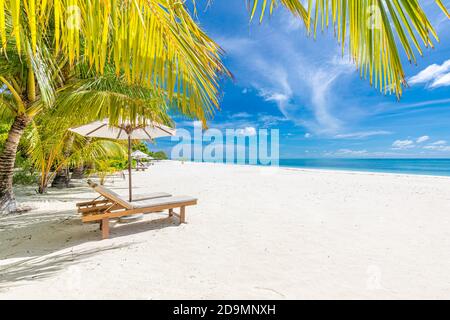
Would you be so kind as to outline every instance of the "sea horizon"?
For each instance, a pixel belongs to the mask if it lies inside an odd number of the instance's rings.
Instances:
[[[441,176],[450,177],[450,158],[296,158],[279,159],[279,167],[286,168],[302,169],[325,170],[350,171],[359,172],[385,173],[419,175],[436,176]],[[245,163],[236,161],[234,163],[216,162],[233,165],[243,165],[266,166],[271,166],[258,163],[249,163],[248,158]],[[212,161],[202,161],[201,163],[215,163]],[[180,161],[182,159],[171,159]],[[196,162],[190,160],[183,161]]]
[[[280,159],[280,167],[286,167],[312,169],[334,170],[364,172],[389,173],[440,176],[450,176],[450,159],[446,158],[372,158],[362,159],[324,158],[320,159]]]

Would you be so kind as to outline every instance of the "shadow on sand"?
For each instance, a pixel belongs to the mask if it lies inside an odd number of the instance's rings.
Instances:
[[[102,252],[114,250],[128,246],[128,244],[123,244],[121,245],[115,245],[101,248],[97,248],[74,251],[75,250],[67,251],[62,253],[24,259],[18,262],[11,263],[0,267],[0,290],[20,285],[19,281],[31,281],[43,279],[49,277],[55,273],[64,269],[71,265],[77,264],[90,257]]]
[[[88,188],[72,188],[63,190],[53,190],[46,195],[28,194],[24,199],[29,202],[38,201],[46,202],[44,207],[41,203],[38,210],[18,215],[0,216],[0,289],[16,285],[21,281],[27,281],[45,278],[71,265],[78,264],[83,260],[106,251],[116,250],[142,241],[142,237],[121,240],[119,246],[117,239],[123,237],[148,232],[148,238],[151,242],[152,235],[151,231],[178,226],[178,220],[174,218],[168,218],[167,213],[158,213],[145,216],[144,220],[126,224],[111,222],[110,240],[101,241],[101,234],[98,224],[83,224],[75,208],[75,201],[89,199],[91,192]],[[60,209],[61,201],[71,202],[65,207],[72,207],[75,209],[67,210]],[[30,191],[22,190],[22,198],[25,193]],[[10,258],[12,262],[4,260]]]
[[[0,259],[19,258],[40,255],[44,255],[70,247],[92,241],[97,242],[101,240],[101,233],[98,223],[83,224],[79,216],[74,209],[65,211],[51,212],[30,213],[5,217],[0,218]],[[169,218],[167,213],[154,213],[145,216],[144,220],[130,223],[122,224],[114,221],[110,222],[110,239],[117,238],[170,227],[177,227],[179,224],[176,217]]]

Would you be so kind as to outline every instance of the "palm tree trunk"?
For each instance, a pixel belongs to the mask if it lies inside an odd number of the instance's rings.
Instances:
[[[38,188],[38,192],[39,194],[43,194],[46,193],[48,186],[48,182],[49,182],[47,177],[44,177],[41,181]]]
[[[11,213],[16,211],[17,207],[13,191],[13,175],[16,156],[18,145],[25,129],[32,119],[25,115],[20,115],[15,118],[12,126],[9,132],[5,145],[4,152],[0,156],[0,213]]]
[[[72,175],[72,179],[83,179],[84,177],[85,169],[84,165],[81,165],[74,168],[73,169]]]
[[[70,176],[69,167],[65,165],[60,168],[57,172],[52,182],[52,183],[51,187],[60,189],[64,188],[68,188],[70,183]],[[64,153],[65,158],[69,157],[71,152],[74,140],[74,136],[72,134],[68,139],[65,144]]]
[[[66,166],[58,170],[52,182],[51,187],[54,188],[60,189],[67,188],[69,187],[70,179],[70,174]]]

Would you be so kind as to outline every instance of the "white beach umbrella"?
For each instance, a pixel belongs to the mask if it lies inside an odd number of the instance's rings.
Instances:
[[[162,137],[174,136],[176,134],[176,130],[169,127],[150,120],[146,121],[137,121],[137,125],[132,125],[128,120],[117,126],[110,126],[108,119],[101,121],[97,121],[78,127],[69,129],[69,131],[79,134],[86,137],[104,138],[118,140],[128,140],[128,154],[129,188],[129,201],[132,202],[132,180],[131,171],[132,151],[131,140],[153,140]]]
[[[135,150],[131,155],[133,159],[140,160],[144,159],[149,160],[153,160],[154,158],[143,152],[139,150]]]

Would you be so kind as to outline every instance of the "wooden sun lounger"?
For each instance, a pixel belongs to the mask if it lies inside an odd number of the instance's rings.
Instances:
[[[136,171],[146,171],[148,168],[148,166],[141,164],[142,165],[137,165],[136,167]]]
[[[105,195],[101,195],[93,200],[85,202],[81,202],[76,204],[79,213],[86,213],[98,211],[101,211],[102,208],[105,208],[112,204],[112,201],[104,196]],[[172,195],[168,193],[160,192],[156,192],[158,193],[153,193],[139,196],[135,196],[132,202],[136,202],[154,199],[167,197],[171,197]],[[111,190],[104,188],[109,192],[114,194],[119,197],[121,197],[115,193]]]
[[[117,194],[108,189],[98,185],[92,184],[91,186],[106,200],[97,200],[100,201],[109,201],[98,203],[93,207],[79,207],[78,211],[82,214],[82,221],[86,223],[91,222],[99,222],[102,233],[102,238],[106,240],[109,236],[109,220],[137,214],[144,214],[164,211],[169,210],[169,217],[175,216],[179,218],[180,224],[185,222],[185,210],[187,206],[192,206],[197,204],[197,199],[185,196],[173,197],[162,197],[143,200],[130,203],[122,198]],[[176,213],[173,209],[180,208],[180,212]]]
[[[98,212],[112,204],[111,200],[103,194],[97,190],[96,191],[101,195],[93,200],[84,202],[77,203],[78,212],[84,214],[92,212]],[[158,192],[156,193],[152,193],[145,195],[135,196],[132,202],[136,202],[140,201],[153,199],[167,197],[171,197],[172,195],[168,193],[162,192]],[[109,189],[102,187],[107,193],[120,198],[120,195]],[[89,186],[96,190],[97,184],[88,179]]]

